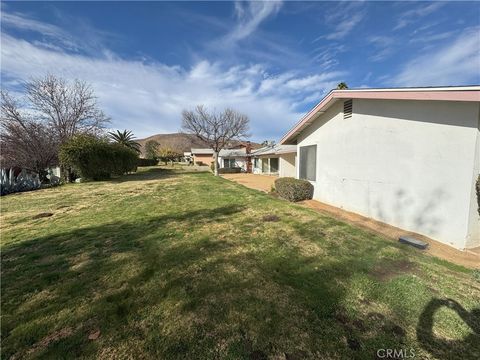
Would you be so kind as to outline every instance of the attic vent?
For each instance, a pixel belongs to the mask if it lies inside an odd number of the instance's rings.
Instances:
[[[352,110],[353,104],[351,99],[349,100],[344,101],[344,119],[348,119],[352,117]]]

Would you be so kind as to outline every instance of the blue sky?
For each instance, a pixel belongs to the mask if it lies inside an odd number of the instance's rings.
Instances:
[[[274,2],[1,2],[1,71],[2,87],[18,94],[20,82],[31,77],[52,73],[68,78],[84,79],[92,85],[104,110],[112,119],[111,128],[130,129],[139,137],[180,130],[181,110],[201,103],[215,110],[229,106],[250,116],[252,140],[277,140],[307,111],[340,81],[346,81],[350,87],[374,87],[468,85],[480,83],[480,2]]]

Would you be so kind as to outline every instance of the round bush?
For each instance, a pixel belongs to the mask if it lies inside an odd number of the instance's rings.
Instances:
[[[63,166],[70,167],[83,178],[87,179],[98,180],[107,179],[114,175],[121,175],[129,172],[136,171],[138,159],[138,156],[136,152],[120,144],[110,143],[104,140],[88,135],[77,135],[61,146],[59,155],[60,161]]]
[[[313,195],[314,188],[312,184],[306,180],[297,179],[293,178],[286,177],[284,178],[280,178],[275,181],[275,188],[280,197],[290,201],[295,202],[310,199],[312,199]]]

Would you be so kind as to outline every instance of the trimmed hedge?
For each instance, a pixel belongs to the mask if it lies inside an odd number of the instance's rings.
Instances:
[[[302,180],[288,177],[280,178],[275,181],[275,189],[279,196],[287,200],[294,202],[310,199],[312,199],[313,195],[314,188],[312,184],[306,180]]]
[[[98,180],[107,179],[114,175],[120,175],[137,170],[138,155],[135,151],[117,143],[110,143],[105,140],[88,135],[79,135],[72,138],[61,146],[59,154],[60,161],[63,166],[72,168],[77,173],[84,179]]]
[[[240,173],[242,172],[242,168],[240,167],[232,167],[230,168],[220,168],[218,169],[220,174],[238,173]]]
[[[139,158],[137,162],[137,164],[139,167],[154,166],[158,164],[158,160],[156,159],[151,159]]]

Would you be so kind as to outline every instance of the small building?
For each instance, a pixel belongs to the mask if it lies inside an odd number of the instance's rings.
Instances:
[[[259,149],[252,152],[253,162],[253,174],[260,174],[277,175],[281,177],[296,177],[296,159],[297,149],[296,145],[274,145],[272,146],[267,146]]]
[[[187,163],[192,163],[193,161],[193,159],[192,152],[190,151],[186,152],[184,152],[183,155],[183,161]]]
[[[226,148],[221,150],[218,155],[218,162],[219,168],[240,168],[242,172],[251,172],[251,153],[252,145],[248,140],[247,142],[239,142]],[[202,149],[191,149],[191,153],[195,164],[200,164],[200,162],[205,165],[210,165],[214,160],[214,151],[209,148],[204,148]]]
[[[191,155],[193,158],[193,162],[195,165],[199,165],[210,166],[213,161],[213,155],[214,153],[212,149],[208,148],[192,148],[191,151]]]
[[[219,153],[218,162],[219,160],[219,168],[240,168],[243,172],[247,172],[247,165],[251,155],[247,153],[245,148],[238,148],[236,149],[222,149]]]
[[[480,247],[480,219],[475,186],[480,170],[480,86],[464,87],[380,89],[333,90],[297,123],[281,140],[282,145],[292,144],[297,147],[299,158],[295,176],[310,181],[314,186],[314,199],[411,231],[422,234],[459,249]]]

